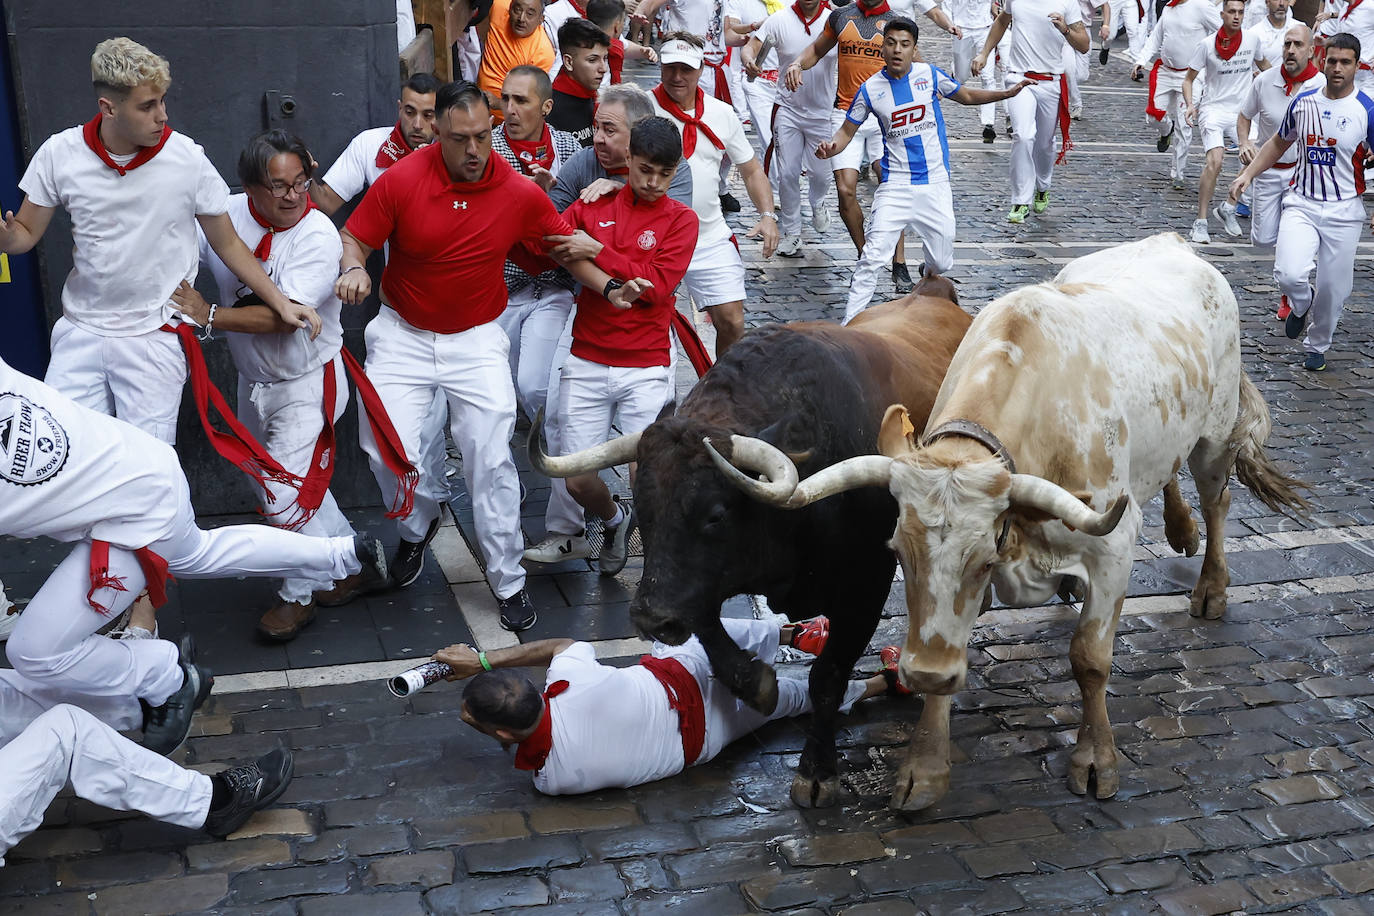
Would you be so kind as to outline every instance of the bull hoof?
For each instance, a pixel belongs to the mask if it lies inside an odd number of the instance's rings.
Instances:
[[[1200,538],[1198,528],[1190,517],[1187,524],[1182,531],[1177,531],[1166,522],[1166,538],[1170,546],[1175,552],[1183,554],[1188,557],[1194,556],[1200,548]]]
[[[1213,590],[1200,586],[1193,591],[1190,602],[1189,612],[1191,616],[1212,620],[1220,619],[1225,615],[1227,601],[1225,589]]]
[[[837,804],[840,790],[839,777],[831,777],[827,779],[820,779],[808,777],[798,774],[794,778],[791,790],[791,797],[794,804],[803,808],[815,808],[832,807]]]
[[[1069,790],[1078,795],[1086,795],[1091,782],[1094,789],[1094,796],[1099,800],[1105,800],[1114,797],[1119,788],[1119,771],[1114,753],[1111,762],[1084,762],[1076,755],[1071,759],[1067,781]]]
[[[764,715],[772,715],[778,705],[779,695],[776,673],[772,667],[756,659],[751,667],[755,675],[755,686],[753,691],[747,696],[742,697],[749,706]]]
[[[893,794],[889,803],[891,809],[908,812],[921,811],[933,805],[947,793],[950,780],[950,774],[948,769],[938,772],[931,772],[927,770],[918,770],[909,766],[903,766],[898,772]]]

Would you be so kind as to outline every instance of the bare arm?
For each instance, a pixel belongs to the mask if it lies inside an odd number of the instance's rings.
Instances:
[[[831,158],[846,148],[856,134],[859,126],[846,118],[831,140],[823,142],[819,145],[816,151],[817,157],[821,159]]]
[[[1185,104],[1185,117],[1190,124],[1194,123],[1196,113],[1193,101],[1193,89],[1199,70],[1190,68],[1186,74],[1182,86],[1182,93]]]
[[[1237,136],[1239,140],[1239,159],[1243,165],[1248,165],[1257,155],[1258,149],[1250,138],[1250,134],[1252,123],[1251,119],[1242,114],[1237,115]]]
[[[937,6],[928,11],[925,15],[934,22],[944,31],[954,37],[957,38],[962,36],[962,32],[952,21],[948,15],[943,9]]]
[[[213,216],[198,215],[197,219],[211,247],[229,269],[287,324],[293,327],[310,327],[312,340],[322,331],[322,321],[314,308],[292,302],[275,286],[258,261],[237,234],[226,212]]]
[[[493,668],[530,667],[546,667],[552,662],[553,658],[573,645],[575,640],[566,638],[540,640],[507,648],[494,649],[486,653],[487,663]],[[455,670],[446,680],[453,681],[464,680],[484,671],[478,652],[474,647],[464,644],[455,644],[439,650],[431,658],[449,665]]]
[[[362,242],[346,229],[342,229],[341,236],[343,251],[340,262],[340,275],[335,287],[335,293],[344,305],[360,305],[372,291],[371,280],[364,264],[373,250]]]
[[[213,330],[219,330],[258,334],[275,333],[293,333],[298,329],[285,323],[269,307],[262,305],[247,305],[235,307],[217,307],[214,311]],[[171,297],[181,314],[203,329],[210,320],[211,306],[195,288],[183,280]]]
[[[322,180],[313,182],[309,193],[314,204],[327,215],[332,217],[346,202],[327,184]]]
[[[55,209],[38,205],[25,197],[17,216],[13,211],[5,211],[3,218],[3,225],[0,225],[0,252],[17,255],[30,251],[37,243],[50,223]]]
[[[1004,100],[1013,97],[1026,87],[1032,84],[1034,80],[1024,79],[1014,86],[1003,90],[990,90],[974,88],[966,85],[961,85],[960,89],[947,97],[961,104],[969,106],[975,106]]]
[[[1078,22],[1061,29],[1061,32],[1070,46],[1078,53],[1085,53],[1091,48],[1091,39],[1082,22]]]
[[[788,89],[795,92],[802,86],[802,72],[813,67],[835,47],[836,41],[825,28],[810,46],[790,64],[784,76],[784,83]]]
[[[758,52],[762,49],[762,43],[757,37],[751,36],[746,43],[741,52],[741,65],[746,76],[757,77],[761,72],[757,59]]]
[[[1272,167],[1292,145],[1292,141],[1286,140],[1275,133],[1260,149],[1252,161],[1233,182],[1229,189],[1229,200],[1234,204],[1250,184],[1254,177]]]
[[[752,158],[746,162],[736,166],[751,200],[761,216],[759,220],[746,236],[750,238],[760,238],[763,242],[763,257],[771,257],[778,245],[778,224],[775,212],[772,190],[768,177],[757,158]]]
[[[970,66],[973,74],[978,75],[986,64],[988,58],[992,51],[1001,40],[1012,21],[1012,15],[1002,10],[994,19],[983,48],[973,60]]]
[[[733,47],[742,46],[749,42],[751,36],[762,23],[761,22],[743,23],[733,17],[724,17],[725,45]]]

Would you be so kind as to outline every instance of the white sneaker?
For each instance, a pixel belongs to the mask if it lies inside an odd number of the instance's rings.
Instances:
[[[1226,204],[1214,208],[1211,212],[1222,224],[1223,229],[1228,236],[1237,237],[1242,236],[1242,231],[1236,217],[1235,209]]]
[[[1210,240],[1208,221],[1204,218],[1194,220],[1190,234],[1190,238],[1192,242],[1200,244],[1208,244]]]
[[[828,207],[823,205],[818,208],[813,209],[812,225],[817,233],[823,234],[831,228],[832,222],[831,216]]]
[[[5,642],[9,638],[20,619],[21,611],[14,606],[6,603],[5,609],[0,610],[0,642]]]
[[[1081,104],[1076,106],[1071,106],[1069,110],[1069,115],[1072,120],[1081,120],[1083,111],[1083,107]]]
[[[778,256],[788,258],[794,258],[801,257],[801,241],[800,234],[792,234],[784,237],[780,242],[775,252]]]
[[[574,535],[551,534],[536,545],[525,550],[522,559],[526,562],[548,564],[590,557],[592,552],[590,544],[584,533]]]

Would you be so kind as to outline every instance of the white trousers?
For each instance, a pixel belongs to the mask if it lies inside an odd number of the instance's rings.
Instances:
[[[541,407],[549,414],[548,396],[554,359],[561,334],[574,305],[573,293],[563,288],[533,282],[510,296],[507,309],[495,320],[506,334],[510,344],[509,361],[519,405],[529,419],[533,420]]]
[[[927,273],[945,274],[954,264],[953,248],[956,229],[950,182],[943,181],[924,185],[884,182],[877,189],[865,231],[865,243],[851,282],[844,320],[846,324],[868,306],[875,291],[879,272],[889,264],[899,241],[907,227],[916,232],[922,242]]]
[[[953,39],[953,67],[955,79],[962,83],[966,83],[973,79],[971,71],[971,61],[982,50],[990,29],[985,27],[977,29],[962,29],[962,37]],[[994,90],[1000,88],[996,73],[997,68],[994,61],[989,61],[980,75],[983,89]],[[978,106],[980,123],[985,127],[994,124],[996,102]]]
[[[1050,190],[1055,156],[1055,136],[1058,129],[1061,83],[1057,76],[1050,80],[1032,84],[1005,102],[1014,133],[1009,170],[1012,205],[1030,205],[1034,192]],[[1008,73],[1006,80],[1007,87],[1015,85],[1023,76],[1018,73]]]
[[[739,88],[738,98],[742,103],[754,128],[752,141],[757,155],[761,162],[773,137],[771,123],[772,110],[777,100],[777,81],[764,80],[761,76],[752,82],[741,76],[738,82]]]
[[[1142,20],[1141,7],[1136,0],[1110,0],[1111,22],[1119,26],[1124,23],[1128,42],[1127,56],[1132,61],[1138,58],[1148,37],[1149,31],[1147,22]],[[1147,19],[1149,9],[1154,0],[1148,0],[1149,5],[1145,6]],[[1147,0],[1141,0],[1142,4]]]
[[[134,553],[111,545],[109,552],[109,574],[121,580],[125,589],[104,588],[95,592],[94,599],[109,610],[108,616],[95,611],[86,600],[90,588],[90,542],[80,542],[58,566],[32,599],[7,642],[6,654],[15,671],[44,686],[83,698],[140,698],[157,707],[183,684],[176,645],[166,640],[111,640],[95,632],[129,607],[147,583]],[[204,531],[197,526],[184,477],[176,497],[179,503],[174,533],[148,546],[167,561],[170,572],[179,578],[273,577],[291,575],[320,575],[331,581],[360,571],[351,537],[318,538],[261,525],[232,525]]]
[[[176,826],[202,828],[208,815],[212,790],[211,777],[184,768],[126,738],[85,710],[63,703],[37,715],[19,735],[0,749],[0,857],[41,824],[47,806],[69,781],[78,796],[115,811],[138,811]]]
[[[1080,89],[1081,84],[1088,82],[1090,75],[1089,52],[1079,53],[1066,44],[1064,50],[1064,62],[1069,94],[1069,103],[1071,108],[1078,108],[1082,106],[1082,95]],[[1091,26],[1085,27],[1091,32]]]
[[[1286,296],[1293,311],[1300,315],[1310,313],[1303,347],[1308,352],[1325,353],[1330,347],[1333,335],[1352,287],[1354,258],[1366,217],[1363,201],[1359,197],[1337,202],[1318,202],[1291,192],[1284,196],[1273,275],[1281,293]],[[1308,282],[1315,266],[1315,297]]]
[[[1272,249],[1277,242],[1283,198],[1292,173],[1291,169],[1281,170],[1272,168],[1255,177],[1249,188],[1251,203],[1251,242],[1256,248]]]
[[[435,483],[427,484],[431,463],[419,461],[424,428],[439,391],[445,396],[451,435],[462,456],[465,481],[473,505],[475,528],[487,567],[487,580],[500,600],[522,589],[525,577],[520,561],[523,551],[519,511],[519,479],[509,445],[514,427],[516,400],[508,358],[509,340],[494,320],[455,334],[438,334],[413,327],[385,305],[364,331],[367,350],[366,370],[390,416],[409,459],[421,472],[411,515],[397,522],[402,538],[419,542],[440,511]],[[396,478],[383,463],[367,423],[360,424],[360,442],[386,501],[396,493]]]
[[[815,148],[832,136],[829,111],[802,112],[783,102],[773,106],[772,173],[776,176],[780,210],[780,231],[783,236],[800,234],[801,228],[801,197],[800,184],[803,170],[807,171],[808,199],[813,215],[823,208],[832,182],[830,167],[815,156]]]
[[[678,647],[655,642],[650,653],[657,658],[674,658],[693,674],[701,688],[705,710],[705,739],[702,754],[695,763],[703,763],[713,758],[732,742],[756,730],[769,721],[802,715],[813,710],[807,682],[796,678],[778,677],[777,682],[779,696],[777,706],[771,715],[760,713],[733,695],[712,673],[709,659],[697,638],[693,637]],[[768,621],[729,618],[721,621],[727,633],[742,649],[771,664],[779,648],[780,626]],[[849,681],[839,710],[848,713],[863,694],[863,681]]]
[[[563,367],[559,388],[558,425],[562,439],[562,454],[571,454],[609,441],[615,426],[622,436],[640,432],[654,421],[672,394],[670,367],[614,367],[569,355]],[[571,499],[564,489],[557,505],[552,497],[545,517],[546,529],[551,534],[572,535],[583,528],[581,508],[577,508],[577,525],[568,524],[569,509],[560,500]]]
[[[1147,115],[1148,122],[1156,126],[1160,137],[1166,136],[1172,131],[1176,131],[1170,149],[1170,177],[1184,177],[1187,158],[1193,135],[1193,127],[1186,122],[1182,85],[1186,72],[1174,71],[1164,66],[1160,66],[1156,83],[1155,105],[1167,114],[1158,123]],[[1194,91],[1196,96],[1202,90],[1195,82]]]
[[[334,373],[336,390],[333,418],[336,424],[349,403],[349,385],[341,357],[337,356],[327,366],[298,378],[267,383],[255,383],[238,376],[238,418],[287,471],[304,477],[311,467],[318,438],[323,428],[323,371]],[[326,491],[318,509],[308,522],[295,531],[315,537],[354,537],[355,531],[339,508],[331,492]],[[269,481],[259,499],[271,521],[292,519],[297,491],[294,487]],[[333,581],[318,574],[306,576],[290,576],[284,579],[278,594],[284,601],[305,604],[312,600],[314,592],[331,588]]]
[[[51,359],[44,381],[79,404],[103,414],[115,416],[169,444],[174,444],[182,391],[187,375],[186,359],[177,334],[156,330],[129,337],[112,337],[96,334],[60,317],[51,334]]]

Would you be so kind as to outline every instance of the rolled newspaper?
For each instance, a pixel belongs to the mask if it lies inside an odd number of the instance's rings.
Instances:
[[[775,43],[771,36],[762,41],[758,52],[755,57],[756,65],[761,69],[771,51],[772,51]],[[747,74],[746,78],[751,83],[755,81],[755,76]]]
[[[432,660],[400,673],[387,681],[388,690],[396,697],[403,698],[453,674],[453,668],[445,663]]]

